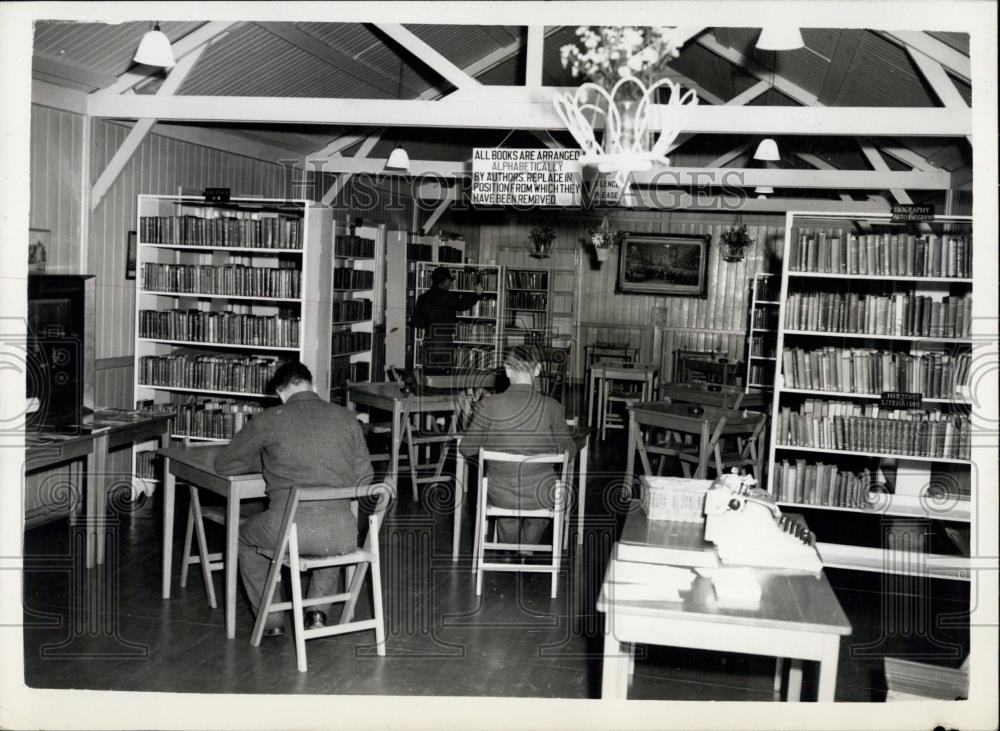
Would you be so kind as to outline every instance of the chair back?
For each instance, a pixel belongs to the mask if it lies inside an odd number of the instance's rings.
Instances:
[[[560,508],[568,484],[569,466],[570,458],[568,452],[526,455],[485,449],[480,448],[478,460],[480,485],[479,500],[484,507],[487,493],[488,481],[488,470],[486,466],[488,462],[500,462],[512,464],[561,464],[560,477],[556,494],[556,509]]]
[[[541,390],[544,395],[555,398],[561,402],[565,400],[566,375],[570,353],[570,346],[547,346],[542,348],[541,373]]]
[[[687,382],[691,380],[705,380],[703,374],[689,373],[689,363],[694,361],[713,362],[717,359],[717,353],[713,351],[679,349],[673,351],[673,371],[672,380],[676,382]],[[692,377],[697,375],[701,377],[695,379]]]
[[[292,487],[289,496],[283,516],[281,534],[287,536],[287,530],[294,521],[299,503],[332,500],[350,500],[353,513],[357,511],[357,501],[364,497],[375,497],[376,505],[369,518],[369,542],[373,536],[377,536],[385,514],[392,500],[396,495],[395,487],[390,482],[377,482],[364,486],[339,488],[320,486]]]

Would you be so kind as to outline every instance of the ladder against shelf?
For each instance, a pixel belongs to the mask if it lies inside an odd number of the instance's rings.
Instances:
[[[134,399],[138,408],[175,411],[171,437],[220,442],[229,439],[252,414],[275,402],[265,387],[279,363],[296,359],[310,366],[320,394],[328,388],[329,338],[331,308],[332,220],[330,208],[308,200],[236,198],[224,203],[211,203],[197,197],[140,195],[137,202],[137,271],[135,304]],[[148,455],[134,458],[145,476],[137,479],[152,484]]]
[[[384,279],[386,235],[384,226],[348,226],[337,223],[334,232],[334,242],[330,379],[330,401],[339,400],[346,382],[366,382],[375,378],[382,369],[375,361],[375,327],[381,323],[385,289]]]
[[[774,354],[778,312],[773,306],[779,304],[776,300],[776,283],[781,278],[771,273],[756,273],[751,284],[750,301],[748,312],[744,382],[747,389],[769,390],[773,388],[773,369],[765,362],[754,363],[754,361],[774,360]]]
[[[865,514],[898,521],[939,522],[954,531],[973,520],[972,439],[968,386],[971,363],[972,225],[969,217],[938,217],[928,223],[929,233],[918,233],[908,224],[892,223],[890,215],[788,213],[780,290],[776,295],[777,333],[774,365],[773,434],[769,450],[768,489],[782,504],[825,512],[845,542],[817,545],[826,566],[963,579],[969,576],[968,556],[896,550],[910,539],[883,536],[881,546],[855,545],[845,538]],[[861,218],[869,229],[861,232]]]

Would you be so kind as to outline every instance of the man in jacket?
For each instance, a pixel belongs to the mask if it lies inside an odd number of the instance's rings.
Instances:
[[[485,397],[475,405],[470,422],[462,437],[461,452],[470,458],[476,458],[480,448],[526,455],[568,452],[572,457],[576,452],[576,445],[562,405],[557,401],[542,394],[534,385],[541,368],[538,350],[530,346],[518,346],[506,352],[504,368],[511,385],[502,393]],[[554,505],[553,485],[556,475],[552,464],[521,464],[496,462],[489,465],[488,496],[490,503],[498,507],[527,510],[544,508],[551,509]],[[498,537],[501,542],[538,543],[550,521],[542,518],[523,518],[518,541],[518,518],[506,518],[498,520]]]
[[[278,368],[269,385],[283,402],[255,416],[235,436],[216,460],[215,467],[220,474],[229,475],[263,472],[269,503],[267,510],[248,519],[240,528],[239,567],[244,586],[255,613],[258,609],[271,560],[260,553],[261,549],[274,550],[290,489],[295,486],[355,487],[370,484],[373,474],[370,457],[359,422],[350,410],[323,400],[315,393],[309,368],[299,362],[288,362]],[[302,554],[336,555],[357,549],[357,521],[347,500],[299,503],[296,515],[299,549]],[[315,597],[336,594],[340,567],[313,570],[306,596]],[[306,616],[306,627],[324,626],[329,605],[315,606]],[[268,617],[265,626],[265,636],[281,635],[283,631],[283,615],[275,613]]]
[[[457,319],[457,313],[469,310],[482,298],[483,290],[481,285],[477,284],[474,292],[457,293],[450,291],[454,280],[448,267],[441,266],[434,269],[431,276],[432,287],[417,298],[411,322],[411,326],[425,330],[423,363],[425,367],[450,369],[458,365],[455,360],[455,335]]]

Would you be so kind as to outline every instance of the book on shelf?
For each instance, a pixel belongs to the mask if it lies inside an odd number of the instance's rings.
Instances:
[[[805,399],[799,407],[782,406],[778,415],[774,438],[779,446],[892,455],[966,460],[971,459],[971,424],[966,414],[951,415],[937,410],[880,409],[876,403],[860,404],[844,400]]]
[[[232,312],[222,312],[191,309],[174,309],[170,310],[139,310],[139,338],[208,343],[275,347],[297,348],[299,341],[299,317],[266,316]]]
[[[373,258],[375,253],[375,240],[355,235],[340,235],[335,237],[335,255],[344,257],[363,258]]]
[[[756,289],[756,301],[776,302],[779,298],[780,290],[780,277],[772,274],[757,274],[754,280],[754,285]]]
[[[808,463],[805,459],[787,460],[776,463],[772,480],[772,495],[776,501],[810,505],[864,509],[878,501],[877,494],[881,487],[875,479],[874,473],[868,469],[857,471],[841,470],[836,464]]]
[[[782,370],[785,386],[789,388],[875,395],[884,392],[898,392],[919,393],[926,398],[960,399],[963,388],[967,385],[971,363],[971,353],[915,352],[911,353],[868,348],[851,348],[829,347],[810,349],[793,347],[782,350]]]
[[[929,234],[920,236],[902,233],[845,234],[840,230],[831,232],[800,230],[797,237],[793,235],[790,240],[790,270],[794,272],[806,272],[876,276],[970,278],[972,274],[972,236],[964,234]]]
[[[268,383],[281,361],[274,357],[252,355],[248,356],[236,354],[201,354],[179,351],[167,354],[143,356],[139,359],[139,385],[248,393],[253,394],[264,394]]]
[[[334,333],[331,335],[331,352],[335,355],[342,353],[351,353],[370,350],[372,346],[372,334],[368,332],[359,332],[343,331]]]
[[[374,271],[357,269],[344,267],[333,269],[333,288],[336,290],[361,290],[372,289],[374,286]]]
[[[349,356],[334,356],[331,360],[331,388],[340,388],[348,381],[356,383],[369,381],[370,376],[370,364],[365,361],[361,361],[352,363]]]
[[[454,289],[463,290],[473,290],[478,285],[482,287],[485,293],[497,293],[499,283],[499,273],[494,269],[485,269],[458,267],[449,267],[452,276]],[[417,284],[421,289],[429,289],[432,285],[431,276],[433,271],[433,267],[425,267],[418,273]]]
[[[466,345],[460,345],[456,348],[455,355],[455,367],[476,370],[486,370],[494,368],[500,365],[500,356],[495,348],[488,348]]]
[[[487,319],[495,319],[498,311],[498,304],[496,298],[487,298],[479,300],[470,310],[459,313],[458,317],[480,318]]]
[[[753,328],[764,330],[776,330],[779,322],[777,309],[773,308],[759,309],[753,311],[751,315],[751,324]]]
[[[347,322],[365,321],[372,318],[372,301],[367,299],[350,299],[346,300],[337,300],[332,303],[332,319],[334,325]]]
[[[462,263],[464,252],[462,248],[455,247],[444,244],[438,246],[438,262],[443,263]]]
[[[546,310],[548,299],[547,293],[541,292],[519,291],[508,291],[506,305],[508,309]]]
[[[302,249],[302,220],[300,214],[292,216],[259,212],[226,211],[225,215],[211,216],[184,215],[180,216],[141,216],[139,220],[139,243],[183,246],[201,246],[213,248],[257,248]]]
[[[290,266],[260,267],[237,264],[220,266],[208,265],[167,264],[145,262],[142,266],[141,289],[145,291],[162,291],[183,294],[212,294],[242,296],[295,298],[300,297],[301,271]]]
[[[868,295],[849,292],[813,292],[790,293],[786,300],[784,325],[785,329],[825,333],[940,338],[968,338],[971,332],[972,300],[971,295],[957,296],[945,295],[941,299],[909,292],[899,292],[888,295]]]
[[[171,430],[174,436],[185,436],[212,439],[231,439],[254,415],[265,409],[260,405],[227,399],[206,399],[190,403],[177,404]]]
[[[455,324],[455,340],[469,341],[488,342],[496,338],[497,330],[496,325],[491,322],[478,322],[462,321]]]
[[[548,273],[540,271],[527,271],[521,270],[507,269],[505,279],[507,287],[520,290],[529,289],[543,290],[547,289],[547,281]]]

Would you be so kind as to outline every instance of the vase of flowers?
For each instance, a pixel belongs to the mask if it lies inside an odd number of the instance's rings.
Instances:
[[[529,237],[533,251],[530,255],[534,258],[541,259],[549,258],[553,242],[556,237],[556,230],[551,224],[538,224],[533,226],[529,233]]]
[[[622,242],[626,233],[615,229],[611,224],[605,215],[600,224],[590,229],[590,243],[594,247],[595,253],[599,262],[603,262],[608,259],[612,248]]]

